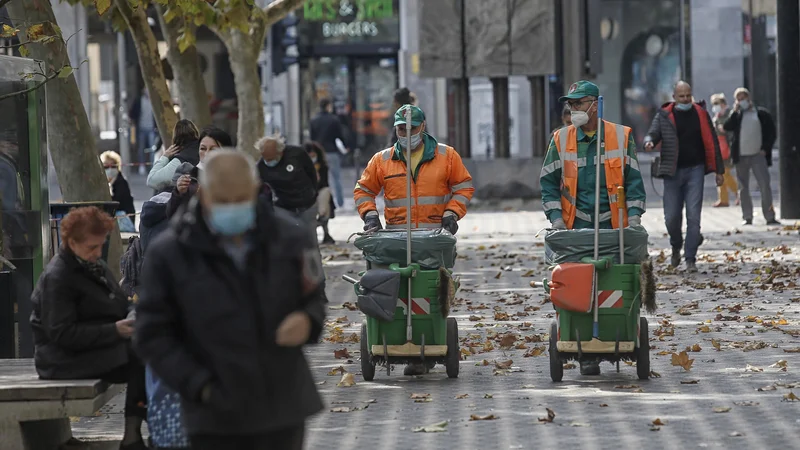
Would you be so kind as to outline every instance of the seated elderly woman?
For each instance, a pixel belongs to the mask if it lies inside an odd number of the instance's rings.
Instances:
[[[34,362],[41,379],[87,379],[98,378],[111,383],[127,383],[125,406],[126,425],[121,449],[146,449],[141,434],[141,424],[146,415],[145,404],[144,367],[131,350],[130,339],[134,331],[134,320],[131,313],[132,305],[117,283],[114,275],[100,258],[105,241],[114,224],[114,219],[96,207],[80,207],[72,210],[62,221],[60,225],[62,244],[39,279],[31,298],[33,309],[30,320],[34,335],[35,351]]]

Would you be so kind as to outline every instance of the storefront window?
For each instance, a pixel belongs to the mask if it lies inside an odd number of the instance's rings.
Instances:
[[[683,55],[681,33],[681,6],[687,3],[679,0],[648,1],[640,0],[603,0],[602,5],[601,33],[603,40],[603,73],[596,78],[604,98],[607,120],[620,122],[632,127],[637,142],[641,143],[657,110],[663,103],[671,101],[674,84],[681,79],[681,59]],[[684,33],[687,37],[683,41],[685,49],[689,48],[688,33]]]

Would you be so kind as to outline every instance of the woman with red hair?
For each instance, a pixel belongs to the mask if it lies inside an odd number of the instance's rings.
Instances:
[[[131,351],[130,339],[134,331],[131,304],[117,282],[114,275],[101,259],[103,246],[114,225],[114,219],[96,207],[74,208],[60,223],[62,245],[39,279],[31,299],[34,308],[30,319],[34,335],[35,351],[35,366],[41,379],[99,379],[116,384],[127,383],[125,406],[125,429],[121,449],[146,449],[141,433],[141,425],[146,415],[146,398],[143,365]]]

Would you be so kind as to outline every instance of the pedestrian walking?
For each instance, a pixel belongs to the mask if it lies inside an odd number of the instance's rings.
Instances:
[[[572,124],[556,130],[550,142],[540,176],[543,210],[554,229],[581,229],[594,228],[595,190],[597,167],[597,138],[602,139],[602,154],[599,159],[603,166],[600,183],[599,229],[614,229],[641,225],[641,217],[646,210],[646,195],[636,155],[636,145],[630,127],[602,120],[602,129],[598,131],[598,108],[597,103],[600,93],[598,85],[584,80],[571,84],[567,94],[558,99],[569,107]],[[581,360],[580,374],[585,375],[600,375],[599,360]],[[621,223],[616,192],[618,186],[624,186],[626,205]]]
[[[715,173],[717,187],[723,184],[724,167],[717,137],[710,115],[700,106],[692,102],[691,86],[684,81],[680,81],[674,86],[673,97],[674,101],[665,103],[655,116],[645,138],[645,150],[650,151],[661,142],[660,159],[656,172],[664,182],[663,204],[666,224],[672,249],[671,265],[677,268],[680,264],[682,247],[688,273],[697,272],[696,261],[697,250],[702,243],[701,220],[705,174]],[[684,205],[685,206],[687,227],[685,245],[682,230]]]
[[[735,197],[735,204],[739,205],[740,202],[736,180],[732,173],[733,165],[729,143],[733,140],[727,135],[731,133],[724,130],[723,126],[730,116],[733,111],[728,106],[724,93],[719,93],[711,95],[712,109],[712,121],[715,127],[725,168],[724,179],[723,184],[718,187],[718,201],[712,206],[717,207],[729,207],[729,191],[733,193]]]
[[[735,90],[734,96],[736,101],[733,112],[723,126],[724,130],[733,132],[733,143],[731,147],[731,157],[735,165],[740,188],[741,205],[744,225],[752,225],[753,219],[753,206],[749,186],[749,178],[751,170],[760,190],[762,213],[768,225],[780,225],[774,210],[770,181],[769,168],[772,164],[772,149],[777,137],[775,124],[771,114],[764,108],[755,106],[750,99],[750,92],[746,88],[740,87]]]
[[[147,167],[152,159],[151,154],[155,153],[153,148],[156,143],[158,135],[154,114],[148,91],[145,87],[141,93],[140,97],[134,101],[129,115],[136,125],[136,141],[138,152],[139,174],[143,175],[147,173]]]
[[[114,219],[96,207],[82,207],[71,210],[60,223],[61,245],[37,283],[31,298],[33,309],[30,320],[34,335],[35,350],[34,361],[39,377],[46,380],[101,379],[109,383],[128,383],[125,398],[125,428],[120,450],[143,450],[147,448],[142,440],[141,425],[146,416],[146,401],[144,367],[131,349],[130,339],[134,331],[134,320],[131,315],[132,305],[107,266],[101,259],[103,246],[114,227]]]
[[[302,348],[304,344],[316,342],[322,330],[325,312],[320,293],[322,277],[318,252],[306,229],[298,225],[294,217],[278,208],[272,212],[256,199],[261,185],[256,165],[245,153],[219,149],[205,159],[198,193],[186,211],[171,222],[170,227],[150,245],[143,269],[143,291],[137,309],[136,348],[164,383],[180,393],[192,449],[302,449],[305,421],[323,407]]]
[[[112,151],[105,151],[100,156],[111,192],[112,197],[112,201],[119,203],[119,209],[117,213],[120,230],[126,232],[135,232],[136,216],[136,211],[130,187],[128,182],[122,174],[122,163],[120,155],[116,152]]]
[[[331,194],[328,176],[329,171],[324,150],[320,144],[312,141],[305,144],[304,147],[316,169],[317,175],[317,186],[318,190],[317,197],[318,212],[317,223],[323,230],[323,244],[335,244],[335,240],[330,236],[328,225],[329,220],[335,217],[335,203]]]
[[[343,207],[344,197],[341,179],[342,154],[336,141],[339,140],[343,146],[346,141],[344,128],[339,118],[333,113],[333,102],[326,98],[319,101],[320,111],[311,121],[310,126],[310,140],[320,143],[325,150],[334,193],[336,202],[339,207]]]

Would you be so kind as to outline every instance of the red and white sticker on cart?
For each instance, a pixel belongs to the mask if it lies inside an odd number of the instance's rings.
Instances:
[[[598,303],[600,308],[623,308],[623,290],[605,290],[598,293]]]

